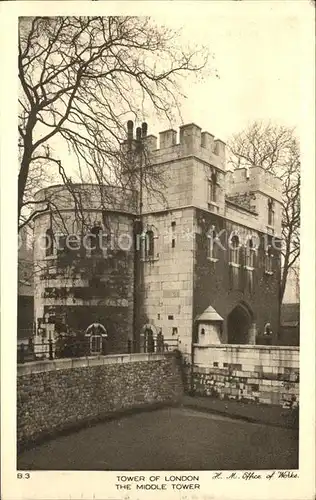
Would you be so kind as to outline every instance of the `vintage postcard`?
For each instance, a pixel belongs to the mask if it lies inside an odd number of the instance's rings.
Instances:
[[[84,499],[108,500],[179,499],[183,500],[240,499],[312,500],[315,496],[315,288],[315,127],[314,4],[308,1],[155,1],[1,2],[1,210],[2,496],[3,500]]]

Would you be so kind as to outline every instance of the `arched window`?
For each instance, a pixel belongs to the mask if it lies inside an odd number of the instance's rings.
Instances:
[[[217,261],[217,244],[215,240],[216,240],[216,233],[215,229],[212,228],[209,232],[207,236],[208,236],[208,251],[207,255],[209,259],[214,260],[216,259]]]
[[[254,290],[254,278],[253,273],[255,265],[255,247],[253,239],[251,237],[247,239],[245,246],[245,267],[244,272],[243,289],[248,291],[251,294]]]
[[[266,250],[265,257],[265,273],[268,274],[273,274],[273,258],[272,247],[269,245]]]
[[[230,240],[230,262],[234,264],[239,265],[239,249],[240,245],[238,236],[236,235],[234,235]]]
[[[268,224],[269,226],[273,226],[274,224],[274,201],[271,199],[269,199],[268,202]]]
[[[50,228],[46,231],[45,238],[45,249],[46,257],[54,255],[54,234],[51,228]]]
[[[150,260],[154,258],[155,254],[154,236],[154,232],[151,230],[147,230],[147,231],[142,233],[140,238],[140,242],[141,258],[145,260]]]
[[[154,234],[152,230],[148,230],[146,233],[145,244],[145,252],[146,258],[153,258],[154,256]]]
[[[250,238],[247,241],[245,251],[245,265],[248,267],[253,268],[254,266],[255,250],[253,240],[254,239]]]
[[[103,349],[103,339],[107,339],[108,336],[105,328],[101,323],[97,322],[92,324],[86,329],[85,335],[86,337],[90,337],[89,342],[90,340],[90,354],[93,355],[98,355],[102,353]]]
[[[153,228],[153,226],[147,226],[147,229],[143,229],[145,230],[140,234],[139,240],[138,238],[139,244],[140,256],[142,260],[154,260],[156,255],[155,252],[156,252],[155,247],[155,241],[156,237]]]

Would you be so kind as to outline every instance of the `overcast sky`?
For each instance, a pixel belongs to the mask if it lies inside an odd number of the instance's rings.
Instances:
[[[190,77],[186,80],[184,88],[188,98],[183,104],[183,122],[194,122],[225,141],[230,135],[239,131],[250,121],[259,119],[275,121],[291,127],[298,125],[300,117],[300,81],[302,61],[302,30],[306,27],[301,21],[298,10],[296,16],[293,10],[284,8],[277,12],[270,7],[277,2],[254,2],[262,6],[256,10],[250,9],[252,2],[236,2],[232,11],[228,8],[216,9],[209,4],[208,8],[199,9],[192,3],[181,16],[172,19],[164,18],[165,23],[176,28],[183,25],[183,39],[205,44],[215,56],[214,63],[220,78],[210,76],[203,82],[192,85]],[[227,7],[234,2],[223,2]],[[293,4],[297,2],[282,2]]]
[[[158,25],[164,24],[177,30],[182,29],[181,41],[184,45],[191,44],[204,45],[214,57],[210,63],[216,70],[219,77],[212,73],[202,81],[195,81],[194,75],[188,75],[183,82],[183,90],[187,97],[182,103],[182,115],[184,124],[193,122],[227,143],[232,134],[240,132],[253,120],[270,120],[275,123],[296,128],[302,120],[302,101],[304,97],[305,59],[307,48],[305,34],[309,25],[305,20],[314,16],[313,8],[304,0],[289,0],[280,2],[276,0],[234,1],[206,1],[140,2],[77,2],[75,12],[71,10],[70,14],[83,15],[104,14],[150,15]],[[66,146],[53,139],[52,144],[58,153],[68,171],[76,170],[74,155],[69,156]],[[66,15],[72,2],[62,2],[63,10],[52,3],[45,5],[45,13],[36,11],[37,15]],[[154,116],[148,122],[150,134],[158,135],[160,131],[170,128],[169,122],[158,121]],[[179,119],[172,127],[177,129],[182,124]],[[84,12],[84,6],[89,8],[89,12]]]

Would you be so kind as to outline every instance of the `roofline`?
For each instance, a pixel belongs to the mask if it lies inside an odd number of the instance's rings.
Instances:
[[[70,185],[74,187],[79,186],[84,187],[84,186],[108,188],[113,188],[136,193],[137,191],[127,188],[120,186],[104,184],[92,183],[81,183],[77,182],[79,183],[73,183]],[[66,184],[60,183],[61,184],[56,184],[50,185],[40,189],[34,193],[34,197],[39,193],[42,191],[50,189],[58,188],[59,187],[63,187],[67,188]]]

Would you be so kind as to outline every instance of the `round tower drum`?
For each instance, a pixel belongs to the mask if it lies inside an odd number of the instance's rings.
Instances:
[[[34,303],[36,324],[39,325],[40,335],[36,335],[35,342],[43,342],[45,338],[45,322],[49,317],[49,323],[54,325],[54,339],[63,334],[70,334],[76,337],[84,337],[84,333],[89,325],[96,321],[104,325],[108,333],[108,352],[124,352],[128,339],[132,338],[133,320],[134,252],[134,217],[136,212],[134,192],[115,187],[101,186],[90,184],[71,185],[71,190],[64,185],[53,186],[40,190],[36,195],[36,202],[43,200],[43,206],[37,202],[36,210],[44,210],[47,206],[47,211],[39,213],[35,216],[34,243]]]

